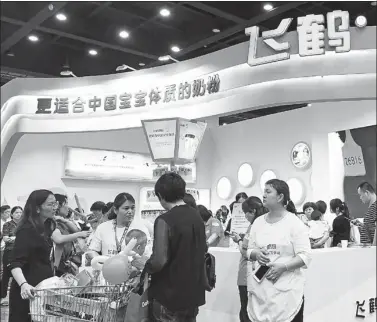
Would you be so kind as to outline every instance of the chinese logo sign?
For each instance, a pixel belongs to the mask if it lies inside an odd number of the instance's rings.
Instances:
[[[356,317],[359,318],[364,319],[366,316],[367,309],[370,315],[376,312],[377,308],[377,298],[370,298],[369,301],[368,309],[366,307],[365,309],[366,303],[366,301],[365,300],[361,302],[362,301],[356,301]]]
[[[290,58],[289,50],[290,46],[289,42],[280,42],[276,40],[286,33],[293,20],[292,18],[287,18],[282,20],[277,29],[262,32],[262,41],[267,47],[273,50],[276,54],[257,58],[257,43],[259,32],[259,27],[255,26],[245,29],[245,34],[250,36],[250,41],[248,63],[251,66],[255,66],[285,60]],[[325,19],[324,15],[316,15],[312,14],[306,16],[297,18],[298,48],[298,52],[301,57],[325,54]],[[349,13],[346,11],[337,10],[326,14],[327,24],[327,30],[328,46],[333,47],[336,53],[341,53],[348,52],[351,50],[350,29],[350,24]]]
[[[201,97],[207,94],[211,94],[219,92],[220,86],[220,79],[218,74],[209,76],[207,80],[203,79],[197,79],[192,82],[187,82],[165,86],[166,87],[160,89],[159,87],[152,88],[149,92],[140,90],[134,93],[126,91],[117,95],[110,95],[103,97],[94,96],[89,99],[84,99],[80,97],[76,99],[70,100],[67,98],[55,98],[55,101],[51,98],[39,98],[37,107],[36,114],[61,114],[91,112],[95,112],[98,110],[110,111],[151,106],[154,106],[163,103],[169,103],[187,100],[191,98]]]

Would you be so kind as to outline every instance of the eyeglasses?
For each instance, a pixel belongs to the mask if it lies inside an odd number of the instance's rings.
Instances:
[[[50,208],[57,207],[58,207],[59,203],[57,202],[52,202],[54,203],[49,203],[45,205],[48,207],[52,207]]]

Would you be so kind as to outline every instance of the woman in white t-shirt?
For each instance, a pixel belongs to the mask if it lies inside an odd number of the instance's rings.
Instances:
[[[87,256],[91,259],[101,254],[110,257],[118,254],[124,249],[126,245],[125,241],[127,232],[133,229],[138,229],[146,233],[148,238],[150,238],[149,232],[142,219],[134,219],[135,215],[135,201],[132,195],[125,193],[119,193],[114,201],[113,207],[114,217],[117,219],[106,221],[98,226],[92,238],[89,248],[90,252]]]
[[[264,206],[270,210],[267,214],[256,219],[250,230],[247,257],[258,262],[254,270],[250,262],[248,264],[248,290],[249,294],[248,305],[249,319],[254,322],[302,322],[303,318],[305,277],[301,268],[307,268],[310,261],[310,245],[307,227],[302,222],[295,214],[296,210],[290,198],[290,192],[287,183],[281,180],[273,179],[266,182],[263,198]],[[262,264],[271,267],[261,282],[257,282],[253,275]]]

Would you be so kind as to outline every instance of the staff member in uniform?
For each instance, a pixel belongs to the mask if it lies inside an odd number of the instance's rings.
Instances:
[[[224,236],[224,233],[223,228],[219,220],[213,217],[206,207],[202,205],[198,205],[197,207],[200,214],[205,224],[205,230],[208,247],[217,247],[220,241]]]

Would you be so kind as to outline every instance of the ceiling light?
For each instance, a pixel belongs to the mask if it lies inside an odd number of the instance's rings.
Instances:
[[[139,66],[145,66],[145,63],[141,63],[143,62],[139,63]]]
[[[10,57],[14,57],[15,56],[13,52],[7,52],[7,54],[6,55]]]
[[[168,61],[170,59],[168,55],[164,56],[160,56],[159,59],[158,57],[159,61]]]
[[[177,53],[178,51],[179,53],[180,49],[178,46],[172,46],[171,49],[172,51]]]
[[[366,26],[367,24],[367,20],[365,16],[359,15],[361,16],[358,16],[355,20],[355,25],[360,28],[362,28]]]
[[[171,13],[170,10],[169,10],[165,8],[164,8],[160,10],[160,15],[164,17],[166,17],[170,16]]]
[[[129,33],[127,31],[123,30],[119,32],[119,37],[123,38],[124,39],[128,38],[129,37]]]
[[[93,56],[96,56],[98,54],[97,50],[91,49],[90,51],[89,49],[89,54]]]
[[[58,13],[56,16],[56,18],[60,21],[66,21],[67,20],[67,16],[61,13]]]
[[[377,1],[372,1],[371,4],[372,6],[376,6],[377,5]]]
[[[29,35],[28,38],[30,41],[35,42],[39,41],[39,38],[35,35]]]
[[[215,33],[219,33],[220,31],[220,30],[216,28],[211,30]]]
[[[263,7],[263,9],[267,11],[271,11],[273,8],[274,7],[270,4],[265,4]]]

